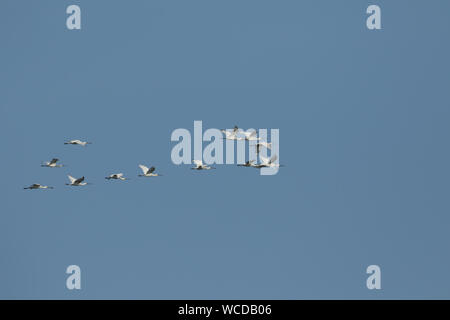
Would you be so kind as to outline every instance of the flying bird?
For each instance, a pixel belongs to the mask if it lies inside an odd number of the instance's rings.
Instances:
[[[78,140],[71,140],[64,143],[65,144],[77,145],[86,146],[88,144],[92,144],[91,142],[87,142],[83,141],[76,139]]]
[[[65,185],[74,186],[84,186],[88,183],[84,182],[85,178],[84,176],[80,178],[77,179],[69,175],[68,176],[70,183]]]
[[[250,160],[248,161],[247,161],[243,164],[238,164],[238,166],[249,167],[253,167],[254,165],[255,160]]]
[[[259,154],[261,147],[264,147],[268,149],[271,149],[272,145],[272,143],[267,143],[266,141],[262,141],[260,142],[255,145],[256,149],[256,153]]]
[[[193,162],[196,166],[191,168],[191,169],[198,170],[206,170],[215,169],[215,168],[208,166],[204,164],[203,164],[202,160],[193,160]]]
[[[53,189],[53,187],[41,185],[39,184],[32,184],[31,186],[23,188],[26,189],[31,189],[29,190],[38,189]]]
[[[120,173],[116,174],[112,174],[104,178],[108,180],[114,179],[112,180],[123,180],[121,181],[130,180],[127,178],[123,177],[123,173]]]
[[[48,162],[43,162],[45,163],[40,166],[43,167],[49,167],[53,168],[58,167],[62,167],[65,165],[59,164],[56,163],[60,160],[56,158],[53,158],[52,160]]]
[[[280,165],[274,162],[277,160],[277,155],[275,155],[270,158],[271,159],[261,156],[260,155],[261,163],[254,166],[255,168],[272,167],[280,167]]]
[[[149,168],[141,164],[139,164],[139,166],[143,172],[144,173],[137,176],[144,177],[161,176],[160,174],[156,173],[154,173],[155,169],[155,167],[153,166]]]
[[[222,129],[221,132],[225,134],[225,139],[228,140],[238,140],[237,135],[239,128],[236,126],[234,126],[233,130],[231,132],[225,129]]]

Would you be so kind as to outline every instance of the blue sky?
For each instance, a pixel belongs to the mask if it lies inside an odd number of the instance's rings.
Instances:
[[[450,61],[448,1],[266,1],[199,1],[21,1],[6,0],[0,3],[0,124],[2,176],[0,222],[0,298],[240,299],[377,298],[449,298],[449,179]],[[193,130],[194,120],[203,120],[203,128],[276,128],[280,130],[280,162],[286,165],[276,176],[260,176],[256,170],[223,165],[210,172],[197,172],[171,163],[171,132],[179,127]],[[365,27],[366,9],[369,4],[381,5],[383,30],[370,31]],[[367,290],[365,268],[373,263],[382,267],[382,291]],[[78,264],[82,271],[82,291],[65,289],[66,266]],[[66,30],[66,6],[78,3],[82,12],[82,30]],[[138,179],[139,163],[156,166],[164,176],[157,179]],[[94,184],[79,189],[65,186],[67,173]],[[41,161],[58,157],[67,167],[59,169],[40,168]],[[122,183],[104,180],[105,175],[120,171],[134,180]],[[85,148],[62,144],[73,137],[94,142]],[[33,182],[55,186],[55,190],[22,190]]]

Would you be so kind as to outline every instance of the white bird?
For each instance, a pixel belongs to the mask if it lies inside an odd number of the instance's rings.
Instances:
[[[250,160],[248,161],[247,161],[243,164],[238,164],[238,166],[251,167],[255,166],[254,165],[255,160]]]
[[[256,153],[259,154],[261,146],[262,147],[264,147],[268,149],[271,149],[272,145],[272,143],[267,143],[266,141],[262,141],[260,142],[255,145],[256,149]]]
[[[257,137],[257,132],[255,131],[245,131],[241,133],[244,134],[244,138],[238,138],[238,140],[255,141],[262,139]]]
[[[153,166],[149,168],[141,164],[139,164],[139,166],[141,169],[143,173],[144,174],[137,175],[143,177],[161,176],[160,174],[156,173],[154,173],[155,169],[155,167]]]
[[[88,144],[92,144],[91,142],[87,142],[83,141],[76,139],[78,140],[71,140],[64,143],[64,144],[68,144],[77,145],[86,146]]]
[[[63,167],[63,165],[62,164],[58,164],[56,163],[60,160],[56,158],[53,158],[52,160],[48,162],[43,162],[45,163],[40,166],[43,167],[49,167],[53,168],[58,167]]]
[[[69,175],[68,176],[70,183],[65,185],[74,186],[84,186],[88,184],[85,182],[84,181],[85,177],[84,176],[80,178],[77,179]]]
[[[31,186],[23,188],[26,189],[31,189],[29,190],[38,189],[53,189],[53,187],[46,186],[38,184],[32,184]]]
[[[196,166],[197,167],[193,167],[190,169],[199,170],[205,170],[216,169],[214,168],[203,164],[202,160],[193,160],[193,162]]]
[[[280,165],[274,162],[277,160],[277,155],[275,155],[270,158],[271,159],[261,156],[260,155],[261,162],[260,164],[253,166],[257,168],[270,167],[280,167]]]
[[[225,134],[225,139],[228,140],[238,140],[237,135],[239,129],[236,125],[233,129],[233,131],[230,131],[223,129],[220,131]]]
[[[127,178],[123,177],[123,173],[120,173],[116,174],[112,174],[107,177],[105,177],[105,179],[110,180],[112,179],[117,180],[121,180],[123,181],[128,180]]]

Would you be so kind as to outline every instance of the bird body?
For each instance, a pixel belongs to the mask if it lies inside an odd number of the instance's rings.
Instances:
[[[38,189],[53,189],[53,187],[46,186],[38,184],[32,184],[31,186],[23,188],[26,189],[31,189],[29,190]]]
[[[204,164],[203,164],[202,160],[193,160],[193,162],[196,166],[191,168],[191,169],[198,170],[206,170],[215,169],[212,167],[208,166]]]
[[[127,178],[123,177],[123,173],[120,173],[116,174],[112,174],[107,177],[104,178],[108,180],[114,179],[112,180],[121,180],[123,181],[128,180]]]
[[[76,186],[84,186],[88,183],[84,182],[85,178],[84,176],[80,178],[77,179],[69,175],[68,176],[70,183],[65,185]]]
[[[63,167],[63,165],[62,164],[58,164],[56,163],[60,160],[56,158],[53,158],[52,160],[41,165],[43,167],[48,167],[52,168],[59,167]]]
[[[250,160],[248,161],[247,161],[243,164],[238,164],[238,166],[249,167],[253,167],[254,165],[255,160]]]
[[[91,144],[91,142],[82,141],[77,139],[75,140],[71,140],[64,143],[65,144],[77,145],[86,146],[87,144]]]
[[[277,160],[277,155],[275,155],[270,158],[271,159],[261,156],[260,155],[261,163],[253,166],[257,168],[270,167],[280,167],[280,165],[274,162]]]

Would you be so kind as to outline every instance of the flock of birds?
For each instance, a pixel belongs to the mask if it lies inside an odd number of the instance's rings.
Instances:
[[[253,146],[256,148],[256,152],[262,162],[256,164],[256,160],[250,160],[242,164],[238,164],[238,166],[259,168],[268,167],[280,167],[281,165],[275,162],[277,159],[277,155],[273,155],[271,158],[267,158],[260,155],[261,148],[271,149],[273,143],[268,143],[257,137],[256,131],[242,131],[236,126],[231,130],[221,130],[225,135],[224,139],[242,141],[254,141],[258,142]],[[142,170],[142,174],[137,175],[140,177],[154,177],[161,176],[161,174],[155,172],[156,168],[154,166],[148,167],[139,163],[138,167]],[[85,182],[85,177],[77,178],[67,175],[70,182],[65,184],[69,186],[85,186],[90,183]],[[52,160],[43,163],[41,166],[51,168],[60,168],[65,166],[62,164],[58,163],[59,159],[54,157]],[[208,170],[216,168],[203,164],[202,160],[193,160],[195,166],[190,169],[197,170]],[[123,173],[115,173],[104,178],[108,180],[119,180],[123,181],[131,179],[124,177]],[[87,145],[92,143],[79,140],[71,140],[63,143],[67,145],[76,145],[85,147]],[[35,190],[33,189],[53,189],[53,187],[35,183],[23,189]]]

